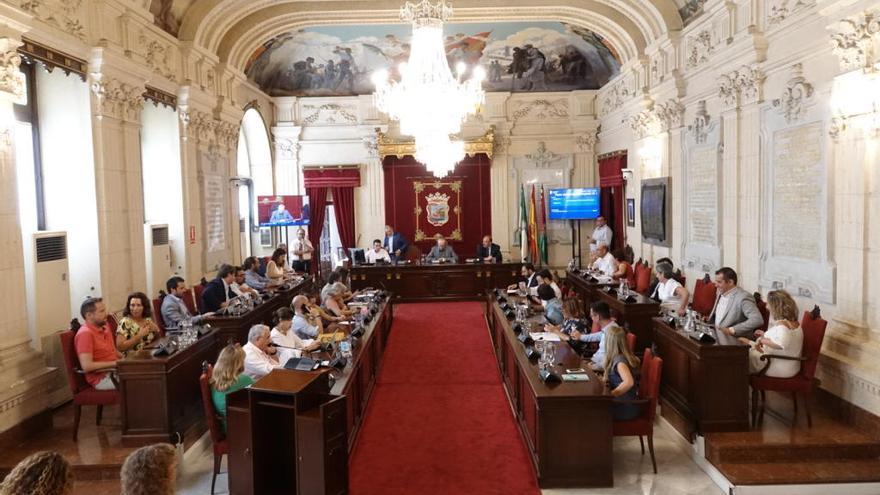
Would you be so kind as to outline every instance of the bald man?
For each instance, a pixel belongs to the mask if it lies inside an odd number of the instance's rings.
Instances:
[[[502,263],[502,256],[499,245],[492,243],[492,237],[488,235],[483,237],[482,242],[477,249],[476,258],[484,262],[491,263]]]
[[[314,319],[315,323],[313,326],[308,317],[308,298],[304,295],[300,295],[295,296],[291,304],[295,313],[292,323],[292,328],[297,336],[302,339],[315,339],[323,330],[323,324],[320,318]]]

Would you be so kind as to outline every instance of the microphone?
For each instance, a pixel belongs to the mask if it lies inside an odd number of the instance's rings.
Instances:
[[[280,345],[273,342],[269,342],[268,345],[268,347],[284,348],[285,349],[298,350],[297,348],[288,346]]]

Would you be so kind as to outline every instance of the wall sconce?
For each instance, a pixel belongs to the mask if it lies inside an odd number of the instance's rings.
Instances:
[[[874,66],[863,71],[859,70],[838,76],[834,80],[831,99],[831,107],[833,116],[830,123],[829,133],[833,139],[837,139],[840,133],[850,128],[855,128],[871,132],[872,136],[880,135],[880,74]]]

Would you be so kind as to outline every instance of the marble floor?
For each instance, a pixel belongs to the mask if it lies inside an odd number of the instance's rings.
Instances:
[[[593,489],[550,489],[541,491],[545,495],[690,495],[725,495],[692,460],[683,439],[664,422],[659,421],[655,430],[655,453],[657,457],[659,475],[653,475],[649,454],[641,455],[638,438],[618,438],[614,440],[615,487],[611,488]],[[203,495],[209,493],[213,460],[210,450],[199,449],[199,445],[211,448],[207,442],[201,442],[188,452],[184,460],[185,470],[179,480],[178,493],[184,495]],[[225,460],[222,471],[217,479],[216,494],[228,493]]]

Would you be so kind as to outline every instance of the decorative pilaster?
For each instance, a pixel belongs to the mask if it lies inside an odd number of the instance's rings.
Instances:
[[[303,185],[303,175],[299,164],[300,138],[302,127],[288,124],[289,125],[279,125],[272,128],[272,133],[275,151],[275,194],[305,194],[305,189]],[[252,171],[253,175],[257,171]]]

